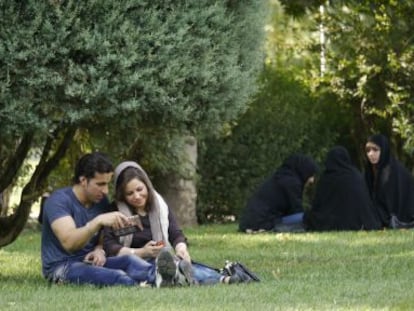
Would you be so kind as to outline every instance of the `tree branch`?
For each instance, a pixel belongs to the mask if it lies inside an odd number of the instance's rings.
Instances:
[[[0,193],[5,189],[12,183],[14,178],[16,177],[17,173],[25,159],[30,149],[34,134],[33,132],[29,133],[25,133],[21,140],[19,145],[15,153],[9,159],[6,163],[5,170],[2,176],[0,176]]]

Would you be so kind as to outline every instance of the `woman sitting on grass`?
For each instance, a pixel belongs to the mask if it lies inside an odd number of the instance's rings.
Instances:
[[[303,214],[302,197],[305,186],[314,182],[314,176],[317,172],[317,165],[311,158],[301,154],[295,154],[286,159],[282,165],[277,171],[262,184],[249,200],[240,220],[239,227],[240,231],[248,233],[266,231],[274,231],[278,232],[289,231],[303,231]]]
[[[377,134],[368,138],[365,147],[367,161],[365,173],[365,177],[373,203],[379,214],[383,226],[393,228],[409,228],[414,227],[414,179],[411,173],[398,161],[391,155],[389,142],[385,135]]]
[[[304,221],[306,230],[315,231],[344,230],[373,230],[382,228],[377,214],[373,208],[363,176],[352,163],[348,152],[343,146],[335,146],[328,152],[325,163],[325,169],[316,186],[315,195],[311,209],[305,212]]]
[[[155,265],[157,260],[157,268],[155,282],[157,287],[162,286],[227,283],[237,283],[248,280],[248,276],[243,274],[223,275],[216,270],[207,266],[192,262],[187,246],[186,238],[179,227],[173,214],[163,199],[155,190],[145,171],[136,162],[129,161],[119,164],[115,171],[114,177],[115,181],[115,201],[112,207],[128,216],[135,216],[136,224],[136,231],[125,235],[120,234],[110,228],[105,228],[104,248],[109,256],[134,255],[147,260],[149,264]],[[172,252],[173,248],[175,252],[175,257]]]

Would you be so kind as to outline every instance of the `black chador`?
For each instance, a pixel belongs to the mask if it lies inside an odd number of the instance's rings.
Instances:
[[[369,195],[368,190],[362,175],[352,163],[348,152],[343,146],[335,146],[328,152],[325,163],[325,168],[316,187],[314,200],[311,209],[305,212],[304,221],[306,230],[316,231],[341,230],[367,230],[380,229],[381,225],[377,214],[373,208]]]
[[[397,160],[390,154],[390,146],[387,138],[379,133],[370,137],[367,141],[373,143],[380,147],[380,158],[378,163],[374,166],[367,160],[365,172],[365,178],[375,207],[380,215],[383,226],[395,228],[414,227],[414,179],[411,173]]]
[[[248,201],[239,223],[239,227],[240,231],[253,230],[264,230],[269,231],[274,229],[275,224],[280,223],[282,217],[297,213],[303,212],[302,201],[302,197],[305,184],[310,177],[314,176],[317,171],[317,165],[310,157],[300,154],[294,154],[285,160],[283,164],[268,178],[262,183]]]

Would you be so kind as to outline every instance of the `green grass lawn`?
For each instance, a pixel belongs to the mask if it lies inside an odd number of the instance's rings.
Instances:
[[[414,310],[413,280],[414,264],[413,231],[345,232],[331,233],[267,234],[247,235],[236,232],[236,225],[214,225],[185,229],[193,259],[221,268],[226,260],[240,260],[261,277],[262,282],[254,284],[203,286],[184,288],[127,288],[123,287],[101,288],[91,286],[49,285],[40,275],[40,233],[35,230],[26,230],[15,243],[0,250],[0,310],[181,310],[249,310],[253,311],[270,310]]]

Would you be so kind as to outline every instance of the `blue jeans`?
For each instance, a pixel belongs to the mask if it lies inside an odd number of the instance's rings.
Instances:
[[[72,262],[68,262],[56,269],[53,278],[54,281],[60,281],[79,284],[92,284],[101,286],[118,285],[123,285],[130,286],[139,284],[141,282],[146,281],[151,284],[155,282],[155,265],[147,261],[136,256],[128,255],[123,256],[108,257],[104,266],[100,267],[76,261]]]
[[[300,213],[293,214],[286,216],[282,217],[281,222],[276,223],[273,229],[274,232],[282,233],[283,232],[302,232],[304,231],[303,218],[304,213],[302,212]]]
[[[304,213],[302,212],[298,213],[297,213],[282,217],[282,224],[288,224],[286,225],[293,224],[301,224],[302,222]]]
[[[90,284],[102,286],[119,285],[133,286],[145,281],[151,284],[155,284],[156,270],[155,259],[147,261],[136,256],[128,255],[122,256],[108,257],[104,266],[95,266],[78,261],[68,262],[55,269],[54,275],[49,277],[50,281],[59,282],[59,281],[78,284]],[[221,274],[213,268],[202,264],[193,262],[192,264],[193,270],[193,278],[201,285],[205,285],[216,284],[220,282]]]
[[[218,271],[213,268],[209,267],[200,263],[194,262],[192,263],[193,271],[193,276],[194,280],[198,282],[198,284],[202,285],[206,285],[215,284],[219,283],[222,276]]]

